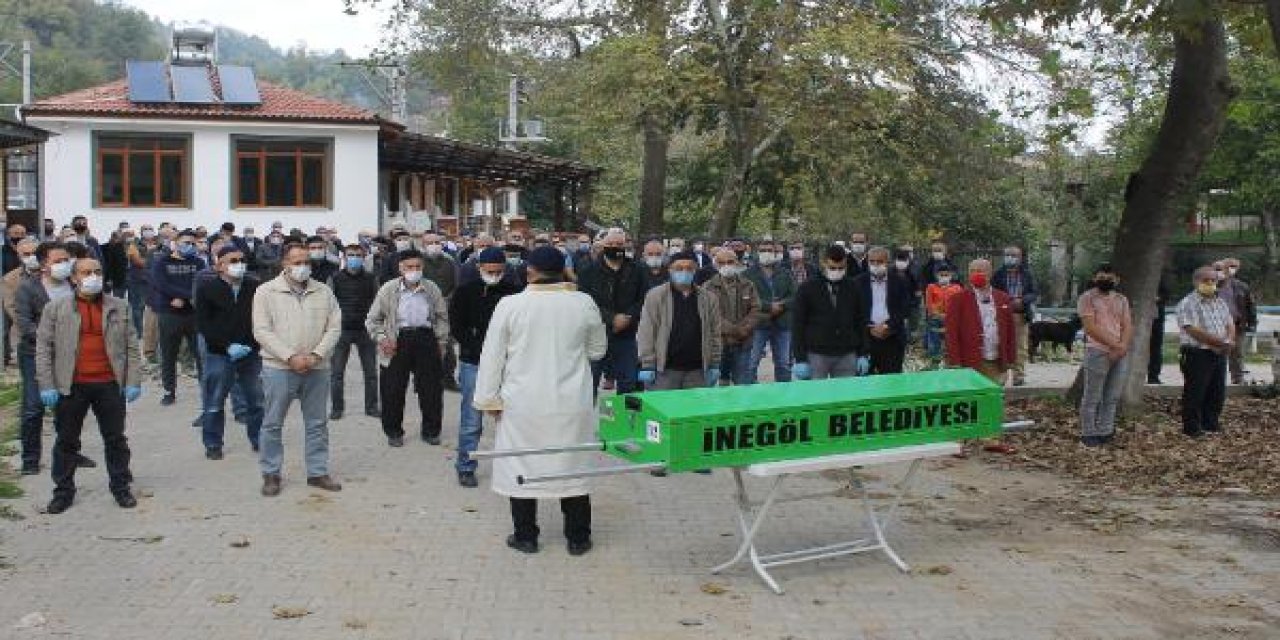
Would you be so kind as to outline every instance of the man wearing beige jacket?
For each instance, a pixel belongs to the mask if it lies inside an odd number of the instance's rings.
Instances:
[[[637,339],[641,369],[638,379],[650,390],[674,390],[715,386],[719,380],[722,348],[718,299],[693,283],[697,269],[696,258],[692,252],[674,254],[668,269],[669,284],[652,288],[646,295],[640,318]]]
[[[258,287],[255,293],[252,315],[254,337],[259,344],[263,367],[264,416],[260,434],[260,466],[263,476],[262,495],[270,497],[280,494],[283,457],[282,428],[292,399],[299,398],[305,427],[305,462],[308,485],[330,491],[341,491],[341,486],[329,474],[328,426],[326,407],[330,392],[329,358],[341,333],[341,313],[336,299],[326,285],[311,278],[308,251],[303,245],[291,245],[284,250],[280,275]]]

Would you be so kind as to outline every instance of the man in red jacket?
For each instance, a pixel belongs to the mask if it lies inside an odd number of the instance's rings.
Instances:
[[[1007,369],[1016,361],[1017,347],[1015,326],[1009,295],[990,286],[991,264],[986,259],[971,261],[968,271],[969,287],[964,292],[953,295],[948,301],[945,319],[946,359],[949,366],[972,368],[998,384],[1003,385]]]

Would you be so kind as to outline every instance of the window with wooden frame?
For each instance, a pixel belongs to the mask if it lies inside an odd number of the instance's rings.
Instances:
[[[331,146],[330,142],[304,139],[265,139],[238,137],[234,139],[235,158],[233,194],[236,208],[330,208],[330,182]]]
[[[189,208],[189,173],[190,139],[184,136],[165,136],[97,134],[95,155],[95,206],[101,208]]]

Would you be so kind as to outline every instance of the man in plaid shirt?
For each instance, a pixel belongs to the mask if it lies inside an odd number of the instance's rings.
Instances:
[[[1180,368],[1184,378],[1182,405],[1183,432],[1193,438],[1221,430],[1219,419],[1225,399],[1226,358],[1235,340],[1235,327],[1229,305],[1217,295],[1217,276],[1212,266],[1198,268],[1194,275],[1195,289],[1181,300],[1177,307],[1177,321],[1180,328]]]
[[[1007,246],[1003,252],[1003,266],[998,269],[992,279],[992,286],[1009,295],[1015,323],[1017,342],[1017,357],[1011,368],[1014,386],[1022,386],[1025,382],[1025,368],[1028,352],[1028,328],[1030,320],[1034,317],[1033,308],[1038,299],[1038,289],[1025,259],[1023,250],[1016,246]]]

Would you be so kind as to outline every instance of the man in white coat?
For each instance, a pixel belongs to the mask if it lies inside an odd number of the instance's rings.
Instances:
[[[496,449],[543,447],[596,440],[591,362],[603,358],[608,344],[597,306],[589,295],[579,292],[565,280],[563,254],[551,247],[538,247],[526,257],[529,285],[522,293],[506,297],[496,307],[482,349],[473,404],[495,421]],[[494,460],[492,487],[496,493],[509,497],[515,532],[506,540],[509,547],[525,553],[538,551],[537,498],[560,498],[570,555],[582,555],[591,549],[591,511],[586,480],[574,479],[526,485],[518,484],[517,477],[564,472],[589,465],[583,454],[499,458]]]

